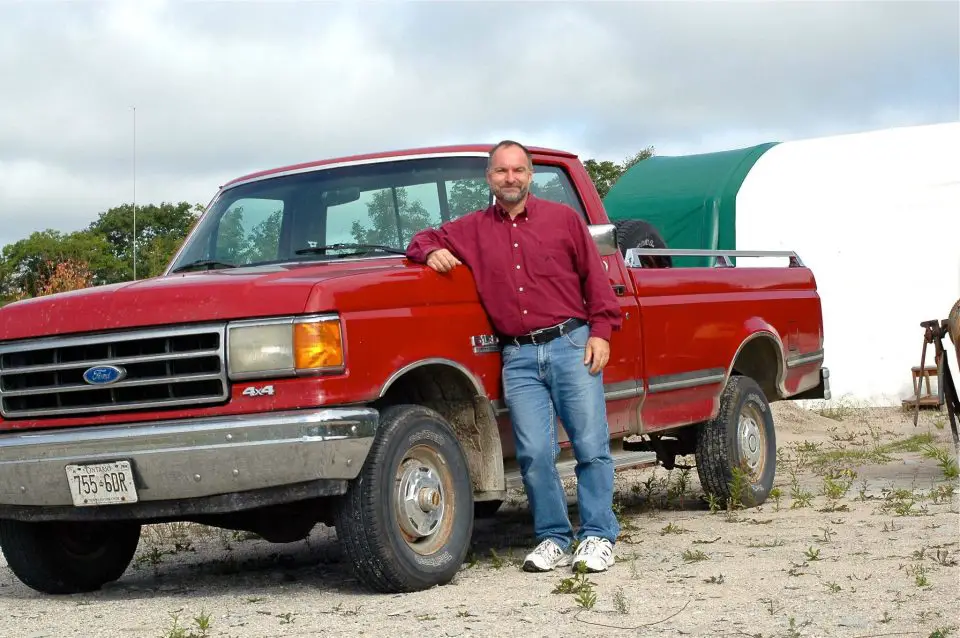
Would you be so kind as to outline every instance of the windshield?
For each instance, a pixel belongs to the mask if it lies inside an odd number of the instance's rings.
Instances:
[[[360,254],[368,258],[397,257],[387,252],[355,247],[359,244],[404,250],[415,233],[489,205],[492,199],[485,179],[486,155],[477,157],[449,156],[407,160],[393,159],[269,178],[237,186],[222,192],[190,235],[182,252],[171,266],[171,271],[192,264],[202,264],[208,268],[243,266],[280,262],[329,260]],[[582,213],[582,207],[565,172],[558,166],[536,165],[531,193],[566,203]],[[335,244],[343,246],[326,250],[308,250]]]

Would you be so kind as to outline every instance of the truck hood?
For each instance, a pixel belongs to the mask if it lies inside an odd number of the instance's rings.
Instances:
[[[326,282],[356,275],[378,278],[386,271],[406,268],[406,261],[401,258],[342,262],[268,265],[207,272],[192,272],[85,289],[16,302],[0,309],[0,341],[127,328],[284,315],[334,310],[330,307],[309,307],[318,303],[331,303],[329,295],[314,294],[314,289]]]

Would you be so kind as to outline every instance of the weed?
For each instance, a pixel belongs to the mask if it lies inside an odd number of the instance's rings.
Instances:
[[[958,470],[957,460],[951,457],[949,453],[946,449],[937,446],[932,443],[924,443],[921,447],[924,457],[936,460],[942,471],[945,479],[952,480],[960,477],[960,470]]]
[[[907,571],[914,577],[915,583],[917,587],[926,587],[930,585],[929,580],[927,577],[927,571],[925,566],[921,564],[911,566]]]
[[[694,562],[706,560],[709,560],[709,556],[700,550],[691,550],[687,549],[682,553],[682,557],[685,562]]]
[[[828,582],[824,584],[831,593],[835,593],[840,592],[842,588],[835,582]]]
[[[617,587],[614,593],[614,606],[617,612],[623,615],[629,614],[629,608],[622,587]]]
[[[831,542],[833,532],[830,528],[826,527],[821,527],[820,529],[823,533],[823,538],[815,537],[818,541],[822,543],[827,543]]]
[[[193,621],[196,626],[196,632],[185,627],[181,627],[179,621],[179,611],[170,614],[173,620],[173,627],[163,635],[163,638],[207,638],[211,627],[210,614],[203,612],[194,617]]]
[[[690,476],[690,468],[683,468],[678,472],[676,481],[668,491],[668,497],[677,499],[681,508],[683,508],[689,488]]]
[[[671,522],[660,531],[661,536],[668,534],[681,534],[686,531],[682,527],[678,526]]]
[[[746,547],[753,548],[772,548],[782,546],[785,544],[783,540],[778,538],[778,539],[769,540],[757,542],[750,542]]]
[[[765,603],[767,607],[767,611],[768,611],[770,615],[775,615],[779,610],[776,605],[775,601],[771,598],[767,599],[768,598],[763,598],[758,600],[760,601],[758,602]]]
[[[774,509],[777,513],[780,511],[780,501],[782,497],[782,491],[779,487],[775,487],[771,489],[768,497],[774,501]]]
[[[703,580],[704,583],[711,584],[724,584],[724,577],[722,573],[717,576],[712,576],[708,578]]]
[[[802,634],[799,632],[799,628],[797,626],[795,617],[791,616],[788,620],[789,625],[787,631],[786,636],[789,638],[800,638]],[[811,621],[804,621],[801,625],[801,627],[805,627],[811,624]]]
[[[747,471],[741,467],[734,467],[732,470],[732,479],[729,484],[730,498],[727,503],[728,514],[745,506],[752,506],[753,495],[751,490]]]
[[[947,550],[938,548],[934,559],[939,565],[947,567],[954,566],[958,564],[956,560],[949,558],[949,551]]]
[[[552,593],[559,594],[574,594],[576,603],[584,609],[590,609],[595,605],[596,599],[596,594],[594,590],[595,585],[586,575],[586,566],[580,563],[574,576],[562,579],[560,583],[552,590]]]
[[[707,493],[706,497],[709,507],[711,514],[715,514],[719,511],[720,507],[720,501],[718,497],[712,493]]]
[[[805,553],[807,560],[811,561],[815,561],[820,560],[819,556],[820,556],[820,548],[815,548],[811,546],[807,549]]]

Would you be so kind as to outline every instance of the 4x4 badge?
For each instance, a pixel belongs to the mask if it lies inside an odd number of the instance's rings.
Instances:
[[[247,387],[241,392],[245,396],[255,397],[264,396],[273,396],[275,392],[273,384],[260,387],[252,386]]]

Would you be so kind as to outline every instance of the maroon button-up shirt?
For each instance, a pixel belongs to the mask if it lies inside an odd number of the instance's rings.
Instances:
[[[590,335],[609,340],[612,330],[621,324],[620,309],[595,244],[582,217],[569,206],[529,195],[523,212],[513,220],[498,204],[471,213],[432,229],[425,229],[414,236],[406,251],[407,258],[423,264],[430,252],[442,248],[448,249],[472,271],[481,301],[496,330],[504,336],[515,337],[574,318],[584,319],[590,323]]]

